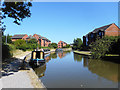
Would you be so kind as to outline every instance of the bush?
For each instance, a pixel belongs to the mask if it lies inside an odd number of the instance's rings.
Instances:
[[[16,49],[20,49],[21,50],[26,51],[27,45],[25,40],[23,40],[19,39],[21,40],[16,40],[14,43],[14,44],[16,47]]]
[[[2,47],[2,59],[4,60],[8,58],[12,57],[11,48],[10,49],[9,45],[5,45],[3,42]]]
[[[105,57],[105,53],[106,54],[110,53],[119,54],[120,51],[116,49],[119,49],[120,47],[119,37],[114,37],[110,36],[112,37],[103,37],[102,39],[98,38],[97,37],[96,41],[90,44],[91,49],[89,50],[93,53],[90,54],[92,54],[92,58],[97,59]]]

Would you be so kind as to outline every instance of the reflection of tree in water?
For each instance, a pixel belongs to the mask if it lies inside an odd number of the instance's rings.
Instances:
[[[74,60],[79,62],[82,61],[82,55],[76,54],[74,52]]]
[[[115,82],[118,82],[118,66],[119,64],[114,63],[106,61],[100,60],[87,60],[85,57],[84,60],[84,66],[87,66],[88,68],[91,72],[96,74],[109,80],[111,80]]]
[[[52,53],[51,56],[52,59],[56,59],[57,57],[57,53]]]
[[[47,64],[44,64],[38,67],[39,68],[34,68],[35,73],[36,73],[39,78],[43,77],[45,75],[46,65]]]

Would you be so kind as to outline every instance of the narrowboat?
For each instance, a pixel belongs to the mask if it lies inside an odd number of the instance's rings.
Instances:
[[[42,51],[32,51],[32,53],[30,63],[31,64],[36,66],[37,65],[38,66],[42,64],[40,63],[45,63],[44,54],[44,52]]]

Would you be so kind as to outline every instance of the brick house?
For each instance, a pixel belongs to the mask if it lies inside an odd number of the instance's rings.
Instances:
[[[38,45],[39,43],[41,47],[48,47],[48,45],[52,42],[50,40],[40,35],[36,34],[34,34],[33,37],[35,37],[38,41]]]
[[[114,23],[110,24],[105,26],[103,26],[99,28],[94,29],[93,31],[88,33],[87,35],[83,36],[83,42],[84,46],[91,44],[90,43],[95,41],[98,36],[101,38],[104,36],[120,36],[120,28]]]
[[[62,41],[59,41],[58,44],[58,48],[61,48],[67,45],[67,43]]]
[[[37,39],[31,35],[29,35],[26,39],[26,40],[35,39]]]
[[[11,37],[12,42],[13,41],[19,40],[19,39],[23,40],[27,40],[25,39],[29,36],[26,34],[17,34]]]

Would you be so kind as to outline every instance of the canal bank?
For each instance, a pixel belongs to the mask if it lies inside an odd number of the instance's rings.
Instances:
[[[29,66],[30,65],[26,63],[25,66],[26,67],[22,67],[24,66],[23,64],[23,60],[26,55],[30,53],[31,52],[26,52],[26,54],[25,52],[23,56],[23,54],[18,56],[14,56],[15,60],[9,64],[5,66],[3,70],[2,71],[2,78],[0,80],[2,84],[2,88],[45,88],[45,87],[41,81],[35,73],[33,69]]]
[[[90,51],[72,51],[77,54],[84,55],[91,56],[91,55]]]

